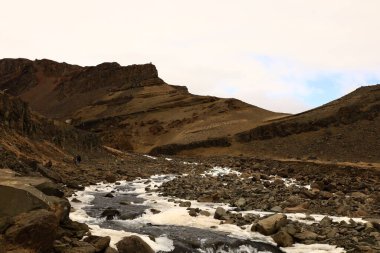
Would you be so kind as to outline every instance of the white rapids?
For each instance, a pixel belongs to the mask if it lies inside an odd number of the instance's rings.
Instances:
[[[271,237],[262,235],[259,233],[250,231],[250,225],[243,228],[230,224],[225,224],[221,225],[219,220],[214,219],[213,216],[217,207],[221,207],[231,211],[231,207],[223,203],[200,203],[196,201],[191,201],[191,208],[199,208],[207,211],[212,215],[208,216],[200,215],[196,217],[189,216],[187,208],[177,206],[179,201],[189,201],[181,199],[161,196],[158,191],[147,192],[146,187],[153,189],[157,188],[163,183],[174,179],[176,175],[155,175],[147,179],[137,179],[133,181],[120,181],[116,183],[99,183],[85,188],[85,190],[76,192],[75,196],[69,198],[74,211],[69,215],[72,220],[88,224],[93,235],[104,236],[111,236],[111,246],[113,246],[124,237],[134,234],[140,236],[155,252],[171,252],[174,248],[173,241],[164,235],[152,241],[148,235],[132,233],[126,231],[101,228],[99,225],[103,219],[90,217],[83,208],[90,206],[95,193],[108,193],[117,187],[124,186],[129,186],[132,190],[118,193],[129,194],[136,194],[145,201],[139,204],[134,203],[134,205],[144,205],[149,207],[142,216],[131,220],[114,220],[121,225],[135,224],[172,225],[191,227],[213,231],[228,232],[230,237],[259,241],[271,244],[275,244]],[[291,253],[299,253],[303,252],[318,253],[344,253],[344,249],[332,245],[322,244],[314,244],[310,245],[296,244],[292,247],[281,248],[284,252]],[[207,175],[212,176],[231,173],[240,174],[227,168],[216,167],[209,171],[204,173],[204,177]],[[258,251],[247,246],[242,245],[239,249],[232,251],[221,250],[216,252],[254,253]],[[289,219],[296,220],[303,222],[311,222],[306,219],[305,214],[286,214]],[[246,211],[242,214],[249,213],[254,213],[263,216],[272,212],[253,211]],[[348,220],[351,218],[345,217],[330,217],[335,221]],[[325,216],[316,214],[311,216],[318,222]],[[161,212],[157,214],[153,214],[149,209],[155,209]],[[198,251],[203,253],[214,252],[206,249]],[[82,202],[81,203],[73,202],[74,197]],[[366,222],[358,218],[354,220],[358,222]]]

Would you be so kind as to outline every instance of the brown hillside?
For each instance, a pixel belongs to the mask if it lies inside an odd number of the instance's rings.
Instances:
[[[30,111],[29,106],[18,98],[13,97],[6,94],[0,93],[0,169],[5,168],[9,168],[21,174],[34,176],[43,175],[49,178],[60,182],[64,179],[72,176],[70,172],[66,175],[68,169],[75,169],[72,160],[74,155],[101,151],[100,143],[95,135],[58,122],[43,117]],[[43,164],[50,164],[48,170],[41,165]]]
[[[116,148],[141,152],[147,152],[156,147],[172,143],[187,144],[195,142],[212,146],[220,146],[220,142],[211,140],[232,136],[237,133],[250,129],[263,123],[267,120],[283,116],[282,114],[272,112],[247,104],[235,99],[223,99],[214,97],[193,95],[188,92],[186,87],[169,85],[159,78],[155,66],[151,64],[134,65],[123,67],[116,63],[105,63],[92,67],[82,67],[48,60],[4,59],[0,61],[0,88],[10,94],[18,96],[29,103],[31,108],[47,117],[69,122],[81,129],[93,131],[101,137],[104,143]],[[221,146],[229,145],[229,141]]]
[[[207,150],[207,154],[245,154],[286,159],[304,159],[328,161],[372,162],[378,163],[380,159],[380,85],[362,87],[341,98],[315,109],[298,114],[270,121],[264,124],[237,134],[231,140],[232,146],[228,148]],[[199,150],[193,150],[181,153],[206,153]],[[167,152],[167,147],[161,147],[162,153]]]

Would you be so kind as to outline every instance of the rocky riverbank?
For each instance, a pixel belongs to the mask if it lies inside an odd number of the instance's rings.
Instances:
[[[229,212],[220,209],[215,218],[220,219],[222,223],[236,224],[240,226],[252,224],[252,229],[273,237],[279,246],[289,246],[296,242],[308,244],[320,243],[336,245],[345,248],[347,252],[380,252],[379,197],[380,188],[379,181],[379,172],[372,170],[361,169],[345,166],[332,168],[328,166],[314,164],[282,163],[274,161],[260,161],[252,159],[235,159],[214,163],[232,167],[234,170],[224,170],[220,167],[221,174],[214,170],[214,176],[192,173],[165,183],[160,188],[164,196],[170,196],[202,202],[218,202],[229,203],[235,212]],[[248,213],[253,210],[275,213],[305,213],[303,220],[289,219],[284,215],[281,216],[281,225],[267,232],[260,229],[263,217],[250,214],[242,215],[241,211]],[[347,220],[333,220],[328,216],[348,216]],[[371,222],[357,222],[350,218],[367,218]],[[323,214],[324,218],[319,220],[309,214]],[[191,209],[189,215],[198,215]]]
[[[62,161],[48,161],[43,164],[35,160],[24,157],[19,158],[3,150],[0,154],[3,158],[3,166],[14,169],[0,169],[0,252],[26,253],[47,252],[63,253],[80,252],[116,252],[107,245],[109,245],[109,237],[92,237],[89,228],[86,224],[72,221],[69,217],[71,206],[67,199],[73,192],[84,189],[85,186],[102,182],[114,182],[118,180],[132,180],[138,177],[146,177],[158,173],[167,174],[176,172],[190,170],[192,166],[183,162],[169,161],[162,158],[157,160],[146,156],[130,154],[105,149],[108,151],[100,154],[94,153],[88,153],[82,157],[82,163],[78,166],[73,165],[69,157],[63,157]],[[89,235],[89,239],[82,240]],[[32,232],[33,236],[29,236]]]
[[[345,248],[347,252],[379,252],[379,246],[379,174],[377,170],[343,166],[308,163],[284,162],[246,158],[221,157],[201,160],[144,156],[118,153],[111,149],[109,158],[86,157],[80,167],[58,167],[57,163],[22,167],[21,174],[2,169],[0,183],[1,195],[17,201],[12,202],[6,201],[1,202],[0,236],[1,252],[23,252],[27,253],[44,252],[70,253],[75,252],[117,252],[109,246],[111,239],[105,235],[94,237],[86,224],[70,220],[68,215],[71,208],[66,197],[88,185],[93,185],[101,181],[111,183],[121,180],[131,181],[137,178],[146,178],[154,174],[186,174],[164,184],[158,189],[151,186],[148,180],[144,189],[149,193],[160,194],[168,197],[169,203],[171,196],[184,199],[180,202],[172,203],[183,209],[189,217],[208,216],[215,217],[216,224],[230,224],[271,236],[278,245],[285,247],[298,243],[309,244],[326,244],[335,245]],[[187,203],[186,200],[197,200],[201,204],[205,202],[223,202],[229,204],[230,208],[218,209],[214,213]],[[128,238],[126,243],[120,243],[119,252],[124,252],[123,247],[130,251],[129,246],[146,248],[142,240],[135,238]],[[269,222],[269,227],[265,228],[273,214],[281,215],[279,225]],[[216,166],[231,168],[218,175],[218,169],[211,171]],[[344,220],[333,216],[348,216]],[[206,171],[210,172],[207,176],[201,175]],[[24,161],[21,165],[33,164]],[[35,236],[29,236],[32,230]],[[370,222],[361,219],[366,217]]]

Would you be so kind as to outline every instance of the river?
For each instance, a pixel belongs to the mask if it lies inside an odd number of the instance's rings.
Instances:
[[[309,252],[318,253],[340,253],[345,251],[332,245],[320,244],[305,245],[296,243],[293,247],[281,248],[276,247],[272,238],[250,230],[250,226],[244,226],[240,227],[232,224],[220,224],[220,221],[213,218],[216,208],[221,207],[231,209],[228,205],[221,203],[200,203],[196,201],[191,201],[191,208],[198,208],[207,212],[211,215],[190,216],[186,207],[180,207],[179,203],[186,200],[162,196],[156,189],[164,182],[174,179],[177,175],[154,175],[147,179],[137,179],[133,181],[121,181],[114,183],[100,183],[86,187],[84,191],[79,191],[69,198],[73,209],[70,215],[71,219],[88,224],[93,235],[106,236],[111,236],[111,247],[125,236],[138,235],[156,252],[168,252],[243,253],[269,252],[276,253],[284,252],[289,253]],[[120,213],[111,220],[101,217],[102,212],[108,208],[112,208]],[[204,176],[212,176],[216,173],[235,173],[228,169],[216,168]],[[292,214],[287,218],[302,220],[303,214]],[[247,211],[243,214],[252,213],[266,216],[267,212],[253,211]],[[323,217],[315,214],[314,218],[319,219]],[[113,197],[104,197],[111,192]]]

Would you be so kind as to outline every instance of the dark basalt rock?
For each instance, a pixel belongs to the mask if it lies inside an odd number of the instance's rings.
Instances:
[[[120,211],[117,210],[111,207],[108,208],[101,213],[100,217],[106,217],[107,220],[111,220],[115,218],[116,216],[120,216],[121,215]]]

